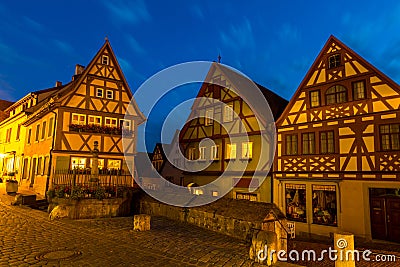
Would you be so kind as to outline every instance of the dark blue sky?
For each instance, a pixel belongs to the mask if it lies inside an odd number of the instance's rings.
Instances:
[[[104,42],[104,37],[108,36],[132,90],[136,89],[149,77],[166,67],[188,61],[201,60],[214,61],[220,52],[223,62],[241,71],[257,82],[269,88],[287,99],[291,97],[330,34],[336,36],[397,82],[400,82],[400,3],[396,1],[297,1],[290,0],[274,1],[115,1],[106,0],[70,1],[4,1],[0,3],[0,98],[14,101],[33,91],[54,86],[56,79],[67,83],[71,78],[76,63],[86,65]]]

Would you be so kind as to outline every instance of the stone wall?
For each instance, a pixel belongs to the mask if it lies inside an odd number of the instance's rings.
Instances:
[[[148,197],[142,197],[140,200],[140,213],[166,217],[175,220],[188,223],[213,231],[234,237],[250,243],[255,231],[264,230],[273,231],[277,233],[279,239],[286,238],[286,232],[281,228],[286,222],[285,218],[282,218],[282,214],[279,214],[281,223],[276,220],[267,219],[269,209],[272,204],[262,203],[251,203],[245,200],[219,200],[211,204],[202,207],[186,208],[172,206],[158,202]],[[259,210],[263,210],[264,214]],[[284,247],[286,244],[282,244]]]
[[[131,211],[131,205],[132,199],[129,197],[125,198],[116,198],[99,200],[95,199],[87,199],[75,200],[60,198],[55,198],[51,199],[48,212],[52,214],[50,218],[58,218],[67,217],[71,219],[85,219],[92,218],[111,217],[126,216],[130,215]]]

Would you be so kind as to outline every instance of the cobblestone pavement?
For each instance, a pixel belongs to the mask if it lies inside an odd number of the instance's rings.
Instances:
[[[152,230],[145,232],[132,231],[133,226],[132,217],[95,219],[91,220],[67,220],[49,221],[47,213],[19,206],[9,206],[10,197],[0,192],[0,260],[0,266],[142,266],[261,266],[248,259],[248,246],[239,240],[193,226],[179,223],[158,217],[152,217]]]

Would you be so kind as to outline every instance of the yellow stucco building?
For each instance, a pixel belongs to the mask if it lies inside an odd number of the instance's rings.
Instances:
[[[137,106],[134,102],[129,116],[124,117],[132,97],[132,93],[120,67],[108,40],[104,44],[86,67],[77,65],[71,81],[63,86],[59,81],[55,87],[30,93],[10,106],[4,111],[10,115],[0,123],[0,136],[5,139],[0,145],[0,153],[2,153],[2,174],[18,180],[21,185],[31,187],[39,193],[44,194],[48,188],[50,179],[55,173],[68,172],[72,170],[87,171],[91,169],[92,165],[91,159],[95,141],[98,142],[99,154],[98,167],[101,172],[115,172],[129,174],[127,164],[133,166],[134,162],[126,162],[123,153],[122,134],[132,136],[132,142],[136,142],[136,129],[145,119]],[[132,144],[133,150],[136,144]]]

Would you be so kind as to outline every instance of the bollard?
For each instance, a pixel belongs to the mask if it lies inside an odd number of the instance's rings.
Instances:
[[[361,255],[358,255],[358,252],[354,250],[354,235],[350,233],[335,233],[334,236],[334,249],[337,250],[337,258],[335,262],[335,267],[355,267],[355,262],[357,258],[361,257]]]
[[[146,214],[142,214],[138,215],[134,215],[134,226],[133,230],[138,231],[146,231],[150,230],[150,222],[151,216]]]

